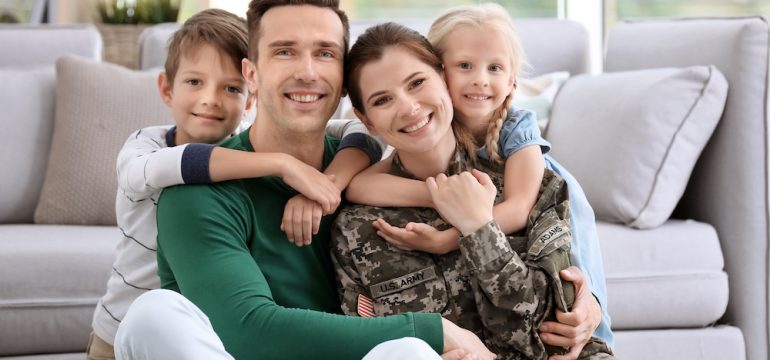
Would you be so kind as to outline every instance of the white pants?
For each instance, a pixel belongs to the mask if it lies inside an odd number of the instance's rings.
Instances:
[[[194,304],[178,293],[168,290],[153,290],[142,295],[134,301],[118,329],[114,345],[116,360],[173,359],[204,359],[208,360],[225,359],[234,359],[226,351],[221,341],[214,331],[208,317]],[[440,356],[424,341],[416,338],[402,338],[381,343],[370,351],[363,360],[391,360],[402,359],[439,360]]]

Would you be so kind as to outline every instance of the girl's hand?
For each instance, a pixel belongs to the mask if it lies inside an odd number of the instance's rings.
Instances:
[[[378,230],[377,234],[392,245],[403,250],[415,250],[442,255],[455,250],[459,249],[459,231],[453,228],[447,230],[441,231],[425,223],[408,223],[405,228],[402,228],[391,225],[381,218],[374,221],[372,225]]]
[[[334,183],[335,175],[326,175],[291,156],[288,156],[289,160],[285,161],[281,173],[281,178],[290,186],[310,200],[317,202],[320,206],[325,216],[333,213],[339,205],[341,200],[341,193],[338,187]]]
[[[284,213],[280,227],[286,234],[288,240],[298,246],[310,245],[312,240],[312,235],[316,235],[319,230],[320,222],[323,212],[319,203],[309,199],[300,193],[291,198],[285,206]]]
[[[435,178],[431,177],[426,180],[427,185],[436,209],[443,218],[458,229],[463,235],[467,235],[475,231],[485,224],[493,219],[493,207],[496,194],[496,188],[487,174],[474,169],[472,173],[466,172],[448,177],[442,173]]]

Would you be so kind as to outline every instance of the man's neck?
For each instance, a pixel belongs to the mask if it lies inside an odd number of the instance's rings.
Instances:
[[[249,139],[253,147],[255,152],[278,152],[288,154],[293,156],[299,160],[319,170],[322,168],[324,155],[324,132],[322,131],[315,133],[302,133],[292,132],[287,129],[281,128],[268,119],[260,119],[258,115],[249,133]]]

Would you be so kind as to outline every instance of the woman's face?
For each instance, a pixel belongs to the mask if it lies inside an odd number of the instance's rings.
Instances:
[[[366,64],[361,69],[359,80],[363,104],[366,114],[356,113],[369,128],[372,133],[383,137],[386,142],[402,153],[420,153],[432,150],[444,139],[451,134],[451,121],[453,114],[452,106],[443,77],[435,70],[408,51],[398,47],[389,47],[384,52],[383,56],[380,60]]]

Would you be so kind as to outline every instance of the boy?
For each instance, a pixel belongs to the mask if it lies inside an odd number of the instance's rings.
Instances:
[[[277,176],[308,199],[315,201],[310,212],[333,213],[340,202],[340,194],[354,174],[380,158],[381,149],[360,132],[363,126],[344,122],[333,122],[328,130],[338,137],[345,132],[340,149],[352,146],[362,148],[366,153],[350,149],[343,149],[327,169],[328,176],[287,154],[269,153],[249,153],[214,146],[233,133],[254,102],[240,70],[241,59],[247,57],[247,28],[243,19],[223,10],[211,9],[201,12],[190,18],[170,40],[165,68],[158,78],[158,86],[162,100],[171,108],[176,126],[160,126],[141,129],[129,136],[118,157],[117,170],[119,187],[116,199],[118,225],[124,235],[117,247],[117,253],[107,292],[97,305],[92,324],[93,330],[87,351],[89,359],[114,359],[113,343],[118,326],[132,302],[146,291],[159,288],[156,257],[156,205],[162,189],[177,184],[205,183],[252,177]],[[292,229],[291,223],[302,223],[302,229],[295,231],[295,244],[310,238],[303,230],[309,227],[302,217],[291,216],[297,211],[288,204],[284,218],[287,235]]]

